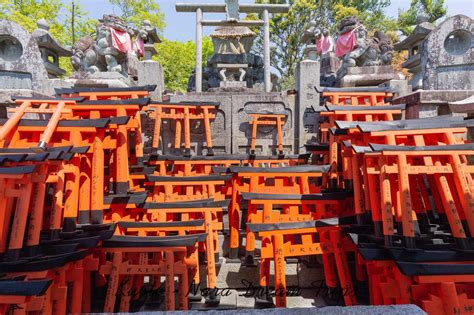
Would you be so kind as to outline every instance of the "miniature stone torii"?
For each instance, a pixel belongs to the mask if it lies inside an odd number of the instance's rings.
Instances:
[[[196,86],[195,89],[197,93],[202,92],[202,32],[203,26],[245,26],[249,27],[264,26],[264,68],[265,74],[264,78],[265,84],[265,92],[271,92],[270,61],[270,45],[269,22],[269,13],[288,13],[290,5],[250,4],[244,4],[240,5],[237,0],[225,0],[225,4],[206,4],[176,3],[176,12],[196,12],[196,59],[195,82]],[[210,13],[227,13],[226,20],[203,20],[203,12]],[[239,13],[258,13],[263,15],[263,20],[239,20]]]

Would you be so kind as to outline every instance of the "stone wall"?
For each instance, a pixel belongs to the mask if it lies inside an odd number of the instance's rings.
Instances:
[[[260,112],[267,111],[285,112],[288,117],[283,129],[283,135],[284,153],[289,154],[298,153],[298,140],[296,136],[299,125],[299,114],[295,107],[295,103],[286,94],[276,93],[261,93],[250,89],[245,92],[192,93],[185,95],[175,95],[170,98],[172,102],[190,101],[197,102],[220,102],[220,106],[216,118],[211,124],[214,149],[215,154],[241,154],[249,152],[251,137],[251,129],[249,123],[250,117],[247,112],[254,111]],[[256,155],[267,155],[276,154],[277,138],[276,127],[258,127]],[[192,152],[196,154],[206,154],[204,127],[201,123],[192,122],[191,128]],[[162,149],[165,154],[176,153],[174,149],[174,138],[175,128],[174,123],[166,122],[162,124]]]

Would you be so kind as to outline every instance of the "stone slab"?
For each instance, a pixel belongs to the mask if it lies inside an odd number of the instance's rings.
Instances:
[[[319,93],[316,92],[315,87],[319,87],[320,83],[320,62],[310,61],[305,60],[299,63],[296,68],[295,75],[296,84],[295,84],[297,93],[296,96],[296,105],[297,111],[301,115],[297,118],[300,122],[298,132],[299,146],[303,146],[305,143],[316,140],[319,127],[319,117],[320,97]]]
[[[449,103],[459,101],[474,95],[474,90],[419,90],[414,92],[413,92],[406,95],[394,98],[393,103],[396,104],[406,104],[405,118],[412,119],[430,117],[441,115],[452,114]]]
[[[232,95],[232,153],[249,153],[251,137],[251,127],[249,123],[250,119],[249,112],[284,112],[287,116],[286,122],[283,126],[283,151],[287,154],[294,154],[298,153],[298,146],[294,145],[297,138],[297,127],[298,121],[295,107],[290,105],[287,95],[280,93],[262,93],[260,94],[237,94]],[[257,131],[256,155],[273,155],[277,154],[277,135],[276,126],[260,126]]]
[[[410,86],[408,81],[406,80],[401,80],[396,79],[385,82],[378,86],[384,87],[388,87],[395,91],[394,93],[394,97],[398,97],[406,95],[410,93],[411,93],[411,86]]]
[[[406,305],[367,306],[355,306],[345,307],[337,306],[315,307],[301,307],[289,308],[259,309],[237,309],[215,310],[208,310],[205,314],[214,315],[296,315],[316,315],[323,314],[356,315],[364,315],[368,314],[375,315],[398,315],[402,314],[407,315],[425,315],[426,313],[416,305],[408,304]],[[190,315],[203,314],[198,311],[189,310],[191,311],[181,311],[167,312],[167,314],[176,315]],[[140,314],[146,315],[155,313],[143,311]]]
[[[247,84],[246,81],[221,81],[220,83],[220,87],[223,88],[245,88]]]
[[[459,101],[449,102],[449,107],[452,112],[457,113],[463,113],[474,114],[474,93],[473,95],[465,99]]]
[[[403,80],[406,78],[401,74],[395,72],[391,66],[366,66],[364,67],[351,67],[347,68],[346,73],[337,83],[337,86],[342,87],[372,86],[376,86],[390,80]]]

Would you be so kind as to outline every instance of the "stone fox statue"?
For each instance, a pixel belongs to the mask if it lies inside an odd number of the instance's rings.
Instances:
[[[148,28],[146,24],[141,30],[126,24],[123,20],[116,16],[112,15],[104,15],[100,21],[96,28],[96,36],[95,40],[90,36],[86,36],[79,39],[73,46],[73,55],[71,58],[72,65],[76,71],[93,73],[98,71],[103,72],[118,72],[128,76],[128,64],[129,58],[137,58],[138,55],[143,55],[142,45],[148,36]]]
[[[342,59],[342,65],[340,71],[345,72],[344,70],[349,67],[362,66],[369,66],[386,65],[391,63],[393,54],[393,46],[389,37],[384,33],[380,31],[375,31],[373,38],[369,38],[367,30],[357,17],[353,16],[342,19],[339,28],[339,36],[336,43],[336,55]]]

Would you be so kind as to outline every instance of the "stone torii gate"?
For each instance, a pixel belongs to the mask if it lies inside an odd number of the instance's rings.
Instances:
[[[196,60],[195,81],[196,85],[195,89],[197,93],[202,92],[202,32],[203,26],[248,26],[246,27],[264,26],[264,79],[266,92],[271,92],[270,63],[270,46],[269,23],[269,13],[287,13],[290,6],[284,4],[280,5],[262,4],[243,4],[239,5],[238,0],[225,0],[225,4],[206,4],[176,3],[176,12],[196,12]],[[226,20],[203,20],[203,12],[210,13],[227,13]],[[263,20],[239,20],[239,13],[257,13],[263,15]]]

